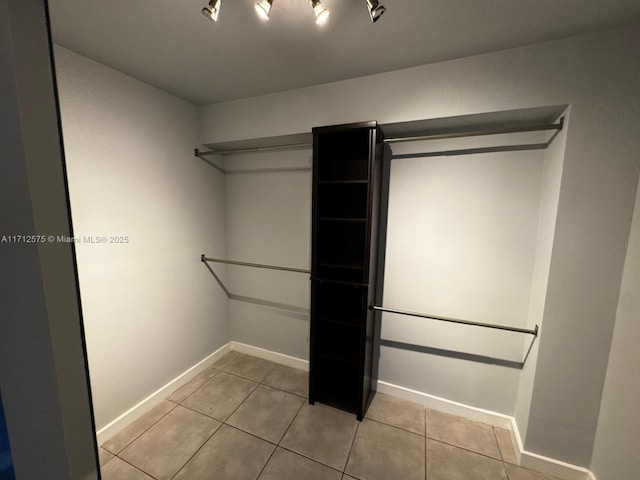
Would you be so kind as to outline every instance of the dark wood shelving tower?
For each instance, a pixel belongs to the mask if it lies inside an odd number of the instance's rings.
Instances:
[[[373,328],[373,312],[368,307],[374,300],[376,285],[376,268],[382,145],[381,133],[375,121],[362,123],[313,128],[313,183],[311,295],[310,379],[309,398],[311,405],[316,401],[353,413],[362,421],[368,402],[371,388]]]

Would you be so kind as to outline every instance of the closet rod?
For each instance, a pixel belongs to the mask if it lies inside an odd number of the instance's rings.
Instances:
[[[397,314],[417,317],[441,321],[462,324],[509,331],[528,334],[537,337],[539,328],[537,324],[534,329],[526,329],[515,327],[484,323],[438,316],[401,310],[386,308],[381,306],[377,306],[372,304],[369,308],[373,310]]]
[[[438,134],[434,134],[418,136],[400,137],[392,137],[383,139],[385,143],[395,143],[415,141],[448,139],[472,136],[494,135],[512,133],[520,133],[536,131],[555,130],[559,131],[563,129],[564,118],[562,117],[558,123],[539,125],[528,125],[516,127],[489,128]]]
[[[227,155],[231,154],[255,152],[268,151],[289,150],[309,148],[312,148],[312,143],[293,143],[291,144],[284,144],[271,146],[242,148],[225,150],[200,152],[199,149],[195,149],[195,156],[220,155]]]
[[[311,274],[310,270],[300,269],[288,267],[277,266],[245,262],[234,261],[221,259],[210,258],[202,254],[201,259],[202,262],[210,262],[243,266],[276,270]]]
[[[464,149],[459,149],[442,151],[424,152],[420,152],[405,154],[398,154],[390,156],[393,159],[399,159],[420,158],[446,156],[454,156],[475,154],[518,151],[541,150],[547,149],[549,143],[541,143],[539,144],[527,144],[485,147]]]
[[[293,172],[312,171],[312,166],[296,167],[287,167],[265,168],[241,169],[237,169],[233,170],[225,169],[207,158],[205,154],[210,154],[215,152],[205,152],[201,153],[198,149],[194,149],[194,155],[224,174],[244,174],[284,172]]]
[[[512,133],[520,133],[536,131],[555,130],[559,131],[563,129],[564,118],[562,117],[558,123],[539,125],[540,124],[515,127],[489,128],[438,134],[433,134],[417,136],[399,137],[390,137],[383,140],[384,143],[396,143],[414,141],[447,139],[473,136],[492,135]],[[310,148],[314,145],[311,143],[290,143],[270,146],[258,147],[253,147],[214,151],[207,151],[203,152],[195,148],[195,156],[202,157],[210,155],[224,155],[249,152],[274,151],[281,150]]]

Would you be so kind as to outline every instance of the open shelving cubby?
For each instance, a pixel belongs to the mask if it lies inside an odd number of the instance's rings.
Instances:
[[[377,201],[381,153],[381,135],[375,121],[356,124],[315,128],[313,132],[314,143],[312,247],[311,351],[310,374],[310,403],[322,402],[356,414],[359,421],[363,418],[370,391],[372,345],[371,338],[373,316],[368,307],[375,288],[375,245],[377,221],[374,217],[374,205]]]

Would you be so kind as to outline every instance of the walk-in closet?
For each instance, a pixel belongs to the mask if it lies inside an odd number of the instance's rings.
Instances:
[[[0,351],[0,480],[289,480],[634,480],[638,473],[638,289],[640,274],[639,136],[640,8],[631,0],[604,7],[595,0],[525,1],[517,8],[502,1],[449,3],[359,0],[188,1],[0,0],[0,135],[3,157],[0,167],[2,269]]]

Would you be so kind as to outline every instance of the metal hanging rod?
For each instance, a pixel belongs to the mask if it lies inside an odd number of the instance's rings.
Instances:
[[[203,155],[201,155],[198,149],[194,149],[194,155],[198,158],[199,158],[203,161],[217,170],[222,173],[225,174],[227,173],[225,169],[218,165],[214,162],[210,160]]]
[[[285,144],[260,147],[251,147],[225,150],[200,152],[199,149],[196,149],[196,156],[221,155],[227,155],[241,153],[246,153],[268,151],[291,150],[311,148],[313,143],[291,143],[289,144]]]
[[[309,315],[309,309],[293,305],[286,304],[248,296],[234,294],[230,292],[221,279],[210,265],[206,263],[206,258],[203,254],[200,259],[204,263],[206,268],[208,269],[224,292],[228,299],[248,303],[292,311],[300,314]]]
[[[371,305],[369,308],[373,310],[409,316],[429,319],[453,323],[489,328],[514,332],[528,334],[537,337],[539,328],[536,324],[534,329],[529,329],[477,322],[471,321],[420,313],[394,309],[386,308],[381,306]]]
[[[550,146],[562,129],[564,120],[562,117],[559,123],[550,126],[556,129],[547,142],[542,143],[505,145],[488,147],[481,147],[462,149],[456,149],[443,151],[419,152],[404,154],[391,155],[391,159],[399,159],[420,158],[444,156],[452,156],[476,154],[517,151],[544,150]]]
[[[259,168],[247,169],[237,169],[233,170],[226,169],[205,157],[208,155],[216,154],[219,152],[200,152],[199,149],[194,149],[194,155],[224,174],[240,174],[263,173],[286,172],[295,172],[312,171],[312,166],[292,167]]]
[[[243,266],[258,268],[269,269],[283,271],[288,271],[298,273],[302,273],[311,274],[310,270],[287,267],[277,266],[270,265],[236,261],[220,259],[206,257],[203,253],[201,257],[201,262],[210,262]]]
[[[563,129],[564,118],[562,117],[558,123],[541,125],[528,125],[516,127],[488,128],[447,133],[437,134],[433,134],[418,136],[392,137],[383,139],[385,143],[394,143],[429,140],[436,140],[476,136],[495,135],[502,134],[531,132],[536,131],[555,130],[559,131]]]
[[[399,159],[420,158],[446,156],[453,156],[477,154],[516,151],[543,150],[548,147],[548,143],[541,143],[539,144],[526,144],[499,146],[448,150],[444,151],[422,152],[392,155],[391,159]]]
[[[224,174],[250,174],[255,173],[294,172],[304,172],[313,170],[311,166],[304,167],[282,167],[270,168],[248,169],[225,170]]]

